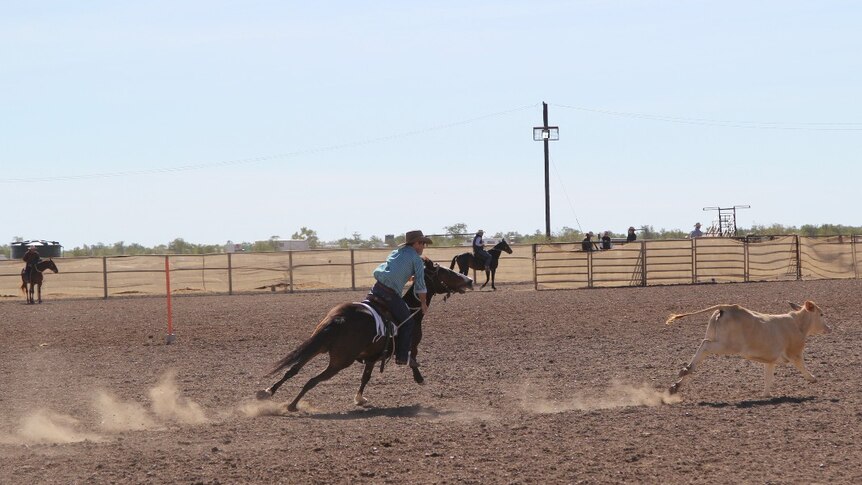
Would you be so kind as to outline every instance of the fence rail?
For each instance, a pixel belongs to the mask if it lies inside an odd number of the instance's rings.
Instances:
[[[496,276],[497,283],[531,283],[538,289],[644,286],[714,282],[783,281],[790,280],[859,278],[860,236],[807,237],[785,235],[753,238],[706,238],[678,240],[652,240],[618,244],[611,250],[584,252],[578,243],[555,243],[512,246],[513,254],[502,254]],[[324,249],[324,250],[193,255],[56,258],[60,272],[45,277],[45,295],[51,298],[99,297],[104,298],[129,295],[159,295],[165,292],[165,258],[169,263],[173,294],[226,294],[282,291],[287,292],[369,288],[373,283],[372,270],[388,256],[390,249]],[[21,262],[16,260],[0,261],[0,296],[19,296]],[[468,249],[464,247],[429,247],[424,254],[447,268],[453,258]],[[484,283],[484,273],[470,275]]]

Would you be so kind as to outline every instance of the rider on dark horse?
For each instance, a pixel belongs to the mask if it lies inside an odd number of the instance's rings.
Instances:
[[[30,245],[27,251],[22,258],[26,265],[24,271],[25,277],[27,282],[32,281],[32,275],[38,271],[37,264],[41,261],[41,257],[37,251],[35,245]]]
[[[402,298],[403,288],[412,276],[414,280],[414,292],[421,305],[421,310],[424,315],[427,311],[426,287],[424,273],[424,262],[421,256],[426,244],[432,244],[431,238],[425,237],[421,230],[414,230],[406,233],[406,242],[399,248],[391,252],[386,261],[374,270],[373,275],[376,281],[372,288],[369,296],[373,295],[378,300],[382,300],[395,319],[397,324],[401,325],[398,330],[395,352],[397,365],[407,365],[413,329],[415,322],[407,305]],[[419,367],[414,355],[409,361],[411,367]]]
[[[475,259],[476,259],[478,263],[484,263],[485,271],[490,271],[490,266],[492,259],[492,257],[489,252],[484,249],[484,242],[483,238],[484,232],[481,228],[477,232],[473,239],[472,245]]]

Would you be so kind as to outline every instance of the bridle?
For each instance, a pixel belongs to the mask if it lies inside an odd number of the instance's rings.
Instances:
[[[442,301],[446,301],[455,291],[441,279],[439,277],[439,272],[440,266],[438,263],[434,263],[432,271],[426,268],[425,275],[426,273],[426,284],[429,276],[431,277],[431,282],[435,288],[434,293],[445,294]],[[441,286],[443,291],[439,291]]]

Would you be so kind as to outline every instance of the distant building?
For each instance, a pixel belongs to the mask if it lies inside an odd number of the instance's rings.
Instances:
[[[224,246],[224,253],[236,253],[250,251],[251,249],[251,244],[247,243],[235,243],[229,240]]]
[[[224,246],[224,252],[229,253],[252,252],[256,246],[259,251],[261,247],[265,246],[265,251],[271,251],[274,245],[275,251],[302,251],[311,249],[307,240],[276,240],[273,245],[273,241],[261,241],[254,244],[248,243],[235,243],[228,241]]]
[[[62,257],[62,246],[58,241],[36,240],[27,240],[25,241],[17,241],[10,244],[12,259],[19,259],[23,257],[30,245],[35,247],[40,256],[44,258],[55,257]]]
[[[309,244],[307,240],[277,240],[277,247],[279,251],[287,251],[294,250],[298,251],[309,250]]]

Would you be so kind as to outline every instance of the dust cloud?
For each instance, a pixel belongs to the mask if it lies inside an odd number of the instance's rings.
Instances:
[[[74,443],[86,441],[102,441],[103,439],[100,435],[83,431],[78,420],[70,416],[61,414],[45,409],[40,409],[22,419],[19,427],[13,435],[0,438],[0,442],[8,444],[59,444]]]
[[[192,401],[181,396],[176,384],[174,371],[168,371],[163,376],[156,387],[150,390],[149,394],[152,402],[153,412],[162,419],[177,421],[184,424],[202,424],[209,421],[200,405]]]
[[[246,417],[273,416],[279,416],[287,413],[287,403],[279,403],[268,400],[264,400],[260,401],[253,401],[244,403],[239,406],[239,412]]]
[[[157,430],[165,428],[165,422],[179,423],[186,425],[198,425],[210,422],[200,405],[182,396],[175,383],[175,372],[167,371],[161,378],[156,386],[149,390],[150,401],[150,410],[140,403],[122,401],[110,393],[102,390],[96,392],[92,404],[100,419],[98,424],[88,426],[73,417],[46,409],[40,409],[21,418],[18,428],[11,434],[0,434],[0,444],[26,445],[33,444],[62,444],[86,441],[106,441],[105,433],[119,433],[127,431]],[[102,434],[86,430],[97,427]],[[258,415],[267,414],[259,410]]]
[[[525,411],[541,414],[557,413],[576,410],[584,411],[639,406],[656,406],[681,402],[681,398],[670,394],[666,391],[659,391],[646,384],[634,385],[617,382],[612,382],[610,388],[600,391],[593,390],[576,393],[575,395],[559,400],[548,399],[546,391],[537,389],[529,383],[525,384],[520,396],[521,406]]]
[[[129,431],[135,431],[155,428],[158,426],[141,404],[133,402],[122,402],[106,391],[98,391],[95,401],[95,406],[101,417],[101,425],[103,429],[114,432]]]

